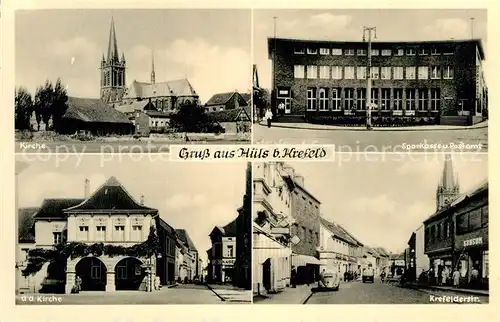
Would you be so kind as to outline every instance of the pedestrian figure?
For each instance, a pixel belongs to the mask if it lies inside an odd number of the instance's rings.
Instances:
[[[278,106],[278,111],[280,116],[283,115],[284,115],[285,105],[282,101]]]
[[[476,267],[473,267],[472,271],[471,272],[471,284],[474,288],[478,287],[479,281],[479,272]]]
[[[295,267],[296,266],[292,266],[291,275],[291,282],[292,288],[296,288],[296,284],[297,274]]]
[[[448,268],[446,267],[444,267],[441,273],[442,280],[441,283],[442,285],[446,285],[447,283],[449,272],[448,273]]]
[[[458,269],[459,268],[455,268],[455,270],[452,275],[453,282],[453,286],[457,288],[458,288],[460,280],[460,273]]]
[[[268,129],[269,128],[271,127],[272,117],[273,119],[273,114],[271,110],[271,109],[268,108],[264,116],[264,118],[267,122]]]

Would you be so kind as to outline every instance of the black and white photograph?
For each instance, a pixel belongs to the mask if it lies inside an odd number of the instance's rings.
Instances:
[[[354,151],[387,152],[409,151],[488,152],[488,97],[487,10],[449,9],[357,9],[349,10],[255,9],[253,15],[253,58],[254,113],[253,138],[255,144],[335,144],[338,151],[349,152]]]
[[[346,163],[276,162],[254,163],[253,172],[253,300],[254,304],[470,304],[489,303],[488,180],[488,162],[486,154],[435,154],[431,156],[418,154],[405,158],[396,155],[359,157]]]
[[[18,10],[15,15],[15,133],[16,152],[65,153],[168,153],[170,144],[248,144],[251,140],[251,90],[250,9],[120,9],[112,10],[98,9],[62,10]]]
[[[71,156],[62,161],[56,157],[40,159],[18,156],[16,162],[16,199],[18,240],[16,248],[16,305],[116,304],[251,304],[251,165],[244,162],[196,164],[143,159],[109,158],[88,155],[83,157]]]

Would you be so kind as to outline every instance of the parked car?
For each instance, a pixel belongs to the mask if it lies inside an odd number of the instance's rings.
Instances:
[[[339,290],[340,280],[340,275],[336,272],[332,270],[328,271],[325,271],[320,278],[318,282],[318,288],[324,290],[328,290],[337,291]]]
[[[375,276],[374,270],[370,264],[363,272],[362,277],[362,282],[364,283],[368,281],[374,283],[374,274]]]

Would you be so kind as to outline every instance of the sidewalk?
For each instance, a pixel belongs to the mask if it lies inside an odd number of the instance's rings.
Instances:
[[[427,286],[421,285],[414,283],[408,283],[404,285],[403,286],[403,287],[407,287],[419,289],[425,289],[436,290],[452,292],[461,293],[472,295],[485,296],[489,296],[489,290],[466,289],[464,288],[457,288],[450,286]]]
[[[311,289],[317,285],[315,284],[308,285],[299,285],[295,288],[287,287],[282,292],[274,294],[268,294],[265,296],[253,296],[253,304],[303,304],[310,296],[312,294]]]
[[[225,302],[242,303],[250,303],[252,296],[251,297],[252,292],[251,290],[247,290],[235,287],[236,286],[228,285],[205,284],[207,288],[213,292],[220,300]]]
[[[488,128],[488,120],[469,126],[460,126],[438,125],[427,125],[407,127],[373,127],[373,131],[432,131],[455,130],[466,130],[484,128]],[[344,126],[326,125],[307,123],[287,123],[273,122],[272,127],[293,129],[312,130],[339,131],[367,131],[366,126]],[[262,126],[266,126],[268,125],[261,121],[262,122],[257,123]]]

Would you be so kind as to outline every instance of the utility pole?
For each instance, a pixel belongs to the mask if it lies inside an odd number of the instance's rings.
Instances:
[[[276,109],[277,98],[276,79],[276,52],[277,48],[276,48],[277,28],[277,16],[273,16],[273,32],[274,36],[273,41],[274,41],[273,56],[273,88],[272,92],[274,93],[273,98],[272,108],[273,107],[274,107],[273,114],[274,116]]]
[[[368,50],[367,55],[368,59],[367,64],[367,73],[366,77],[367,81],[366,96],[366,126],[368,130],[372,130],[371,114],[371,110],[372,106],[371,101],[371,91],[372,87],[371,76],[371,52],[372,32],[374,33],[374,37],[376,40],[376,27],[363,27],[363,41],[366,41],[366,34],[368,34]]]
[[[471,39],[474,39],[474,22],[475,18],[473,17],[470,18],[471,22]]]

